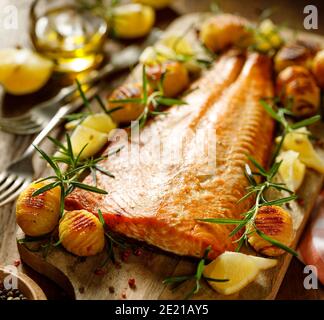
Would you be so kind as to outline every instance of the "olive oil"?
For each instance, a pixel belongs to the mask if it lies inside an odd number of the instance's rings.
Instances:
[[[103,18],[93,14],[88,10],[84,10],[74,6],[64,6],[46,11],[41,16],[34,18],[31,34],[32,41],[37,51],[42,54],[54,60],[56,64],[56,71],[63,72],[80,72],[96,66],[102,61],[103,57],[102,49],[107,31],[107,23]]]

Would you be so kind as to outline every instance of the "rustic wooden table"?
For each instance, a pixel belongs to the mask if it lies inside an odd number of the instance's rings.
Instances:
[[[30,46],[28,35],[28,10],[32,0],[0,0],[0,47],[26,46]],[[277,23],[284,21],[291,27],[302,29],[303,15],[303,8],[306,1],[288,1],[284,2],[275,0],[271,1],[262,0],[258,1],[244,1],[244,4],[240,1],[235,0],[217,1],[225,11],[240,13],[250,18],[256,18],[259,13],[267,7],[272,6],[281,9],[274,11],[274,19]],[[304,268],[303,264],[294,258],[290,266],[277,297],[277,299],[324,299],[324,287],[320,285],[317,290],[306,290],[303,285],[303,281],[306,275],[303,272]],[[12,265],[19,261],[19,256],[16,245],[16,228],[14,211],[12,203],[0,209],[0,265]],[[21,154],[31,142],[32,137],[20,137],[5,133],[0,131],[0,170],[7,166],[10,162]],[[33,278],[43,289],[49,299],[67,299],[65,293],[53,283],[28,268],[21,265],[18,267],[21,268]],[[206,0],[194,1],[196,0],[179,0],[174,2],[173,8],[182,13],[208,9],[210,1]],[[172,9],[166,9],[158,13],[158,23],[161,28],[178,15]],[[6,29],[5,19],[9,10],[14,10],[17,9],[17,28],[11,29]],[[24,107],[22,99],[8,99],[8,97],[2,97],[7,104],[9,100],[10,109],[14,108],[16,111]],[[320,1],[313,1],[318,3],[319,15],[319,32],[324,31],[324,7],[322,11],[320,5]]]

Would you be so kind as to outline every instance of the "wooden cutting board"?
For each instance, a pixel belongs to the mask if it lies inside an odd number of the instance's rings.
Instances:
[[[196,261],[188,258],[184,258],[149,248],[144,248],[141,255],[132,254],[124,263],[120,257],[124,253],[116,248],[116,256],[121,263],[116,265],[110,262],[98,272],[99,268],[106,257],[105,251],[98,256],[81,259],[70,254],[61,248],[51,248],[45,258],[41,252],[30,251],[24,244],[18,244],[18,248],[23,261],[37,271],[53,280],[71,295],[77,299],[168,299],[173,300],[182,299],[193,286],[193,282],[187,282],[173,291],[161,283],[166,276],[191,274],[195,271]],[[256,280],[238,293],[230,296],[223,296],[216,293],[205,282],[200,292],[192,298],[195,299],[274,299],[291,260],[291,255],[285,254],[278,259],[278,265],[273,269],[260,273]],[[295,248],[324,180],[323,176],[312,170],[308,170],[302,187],[298,197],[304,200],[302,207],[296,203],[291,203],[291,212],[293,217],[296,236],[292,246]],[[199,24],[208,14],[197,13],[180,17],[172,23],[165,33],[185,35],[191,41],[196,41],[194,31],[187,32],[192,24]],[[315,134],[324,138],[324,126],[322,122],[313,128]],[[320,37],[303,33],[302,37],[323,41]],[[136,288],[130,288],[128,279],[135,279]],[[17,239],[25,238],[23,232],[18,230]],[[247,253],[254,254],[251,249],[246,249]],[[287,31],[287,37],[291,36],[292,32]],[[319,151],[324,159],[324,150]]]

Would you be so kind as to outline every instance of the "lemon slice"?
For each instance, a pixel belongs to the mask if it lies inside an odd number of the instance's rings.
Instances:
[[[161,9],[167,6],[171,3],[172,0],[133,0],[133,2],[138,3],[139,3],[150,6],[156,9]]]
[[[89,128],[83,125],[81,125],[76,128],[71,137],[71,142],[73,151],[75,155],[79,154],[86,144],[87,145],[81,154],[80,159],[86,159],[96,154],[104,147],[108,140],[108,134],[103,133],[91,128]]]
[[[104,113],[98,113],[96,114],[90,115],[86,117],[86,119],[82,122],[82,126],[88,127],[98,131],[104,133],[108,134],[109,132],[117,127],[116,123],[114,122],[110,116]],[[80,122],[79,120],[73,120],[75,121],[71,121],[66,124],[66,129],[71,130],[75,128]]]
[[[172,35],[174,36],[169,36],[162,39],[161,40],[160,45],[164,46],[171,49],[172,50],[177,54],[186,55],[193,55],[194,53],[192,46],[187,39],[186,39],[182,36]]]
[[[300,161],[299,157],[299,153],[291,150],[281,152],[277,159],[282,162],[278,171],[280,176],[284,182],[290,190],[295,191],[300,187],[303,181],[305,174],[306,168],[305,164]]]
[[[284,150],[292,150],[299,153],[299,159],[308,167],[312,168],[320,173],[324,173],[324,162],[318,155],[309,139],[309,131],[304,127],[296,130],[287,134],[284,140],[283,145]],[[277,141],[281,138],[279,136],[276,141]]]
[[[152,7],[140,4],[127,4],[118,6],[113,9],[113,27],[114,31],[119,38],[125,38],[130,39],[142,37],[148,34],[153,26],[155,21],[155,13]]]
[[[16,95],[20,95],[32,93],[38,90],[46,84],[52,73],[53,67],[54,65],[52,61],[41,56],[27,49],[12,49],[4,49],[0,50],[0,82],[8,93]]]
[[[224,282],[207,281],[213,289],[222,294],[227,295],[233,294],[239,291],[255,279],[260,271],[274,267],[277,263],[277,260],[251,256],[236,252],[224,252],[204,268],[203,274],[205,277],[219,279],[227,279],[230,281]]]

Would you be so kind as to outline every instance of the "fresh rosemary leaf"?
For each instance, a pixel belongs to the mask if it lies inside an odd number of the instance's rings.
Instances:
[[[297,129],[303,127],[308,126],[315,123],[321,119],[321,117],[320,115],[316,115],[314,116],[301,121],[295,123],[290,125],[290,128],[295,129]]]
[[[76,187],[82,189],[96,193],[103,194],[107,194],[107,191],[100,189],[96,187],[92,186],[76,181],[71,181],[70,183]]]
[[[82,99],[85,106],[90,112],[91,114],[92,112],[89,100],[87,98],[85,95],[84,90],[83,92],[82,86],[78,79],[76,79],[76,82],[79,93]]]
[[[271,200],[264,204],[261,204],[261,206],[270,206],[275,205],[279,206],[286,203],[297,199],[297,196],[295,195],[291,195],[291,196],[283,198],[272,200]]]
[[[103,217],[102,212],[99,208],[98,211],[98,217],[101,223],[104,228],[106,227],[106,223]]]
[[[61,173],[59,168],[55,162],[42,150],[35,145],[33,145],[34,147],[48,163],[53,169],[56,174],[56,175],[61,177]]]
[[[204,219],[195,219],[198,221],[214,223],[219,224],[229,224],[234,225],[242,223],[242,220],[236,219],[217,218],[206,218]]]
[[[60,149],[64,151],[67,151],[67,149],[64,145],[63,143],[56,139],[50,136],[47,136],[48,139],[55,145]]]
[[[265,234],[261,231],[257,229],[256,230],[257,234],[262,238],[267,241],[276,246],[293,255],[294,256],[298,257],[298,253],[292,249],[280,242],[272,238]]]
[[[165,284],[170,284],[178,282],[182,282],[193,278],[193,275],[188,275],[190,276],[180,276],[168,277],[164,279],[162,283]]]
[[[121,103],[138,103],[143,104],[143,99],[141,98],[126,98],[124,99],[111,99],[107,101],[110,103],[114,103],[112,104]],[[122,108],[121,106],[117,108]]]
[[[163,97],[158,97],[154,100],[160,105],[168,106],[179,105],[186,105],[187,103],[186,101],[178,99],[167,98]]]
[[[97,165],[96,165],[93,167],[102,173],[113,178],[115,178],[115,177],[112,173],[101,166]]]
[[[70,158],[73,165],[75,164],[75,159],[73,150],[72,145],[72,144],[69,134],[66,134],[67,150],[67,152]]]
[[[251,169],[248,164],[245,164],[245,169],[244,173],[246,177],[251,185],[256,186],[257,184],[256,180],[255,180],[252,172]]]
[[[260,102],[260,103],[270,116],[277,121],[281,123],[282,123],[282,118],[278,116],[278,115],[273,109],[266,101],[261,99]]]
[[[58,186],[60,185],[60,181],[56,182],[54,182],[46,185],[40,188],[33,192],[32,196],[34,197],[39,195]]]
[[[217,279],[203,276],[203,279],[207,280],[205,281],[218,282],[227,282],[230,280],[228,279]]]
[[[262,166],[255,158],[250,155],[246,155],[247,157],[259,171],[259,173],[265,177],[267,177],[267,173],[265,169]]]

